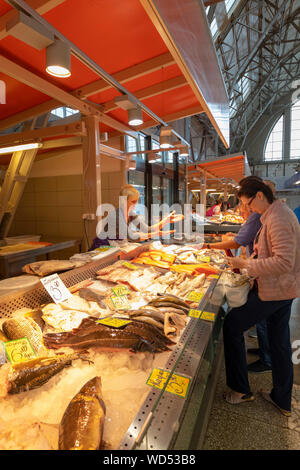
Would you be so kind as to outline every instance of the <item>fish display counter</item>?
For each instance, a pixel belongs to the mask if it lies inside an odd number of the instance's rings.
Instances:
[[[82,450],[89,449],[150,449],[187,448],[198,425],[197,417],[201,407],[198,403],[196,412],[191,412],[203,391],[215,352],[224,315],[220,302],[214,303],[212,295],[223,271],[225,254],[216,250],[204,250],[191,246],[164,246],[156,242],[135,248],[135,255],[115,253],[102,260],[94,261],[59,276],[71,292],[69,298],[56,304],[42,286],[1,301],[0,306],[1,324],[0,355],[0,449]],[[87,419],[78,420],[79,414]]]

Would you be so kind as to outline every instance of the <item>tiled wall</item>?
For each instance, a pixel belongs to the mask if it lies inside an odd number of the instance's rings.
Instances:
[[[34,178],[30,178],[27,183],[13,222],[10,231],[9,236],[29,234],[37,234],[42,235],[44,239],[67,238],[71,239],[75,238],[80,240],[84,239],[84,227],[82,219],[83,210],[83,188],[82,175],[70,175],[66,176],[57,176]],[[118,200],[119,192],[123,182],[120,172],[107,172],[102,174],[101,182],[102,186],[102,202],[118,205]],[[67,258],[77,250],[73,249],[55,253],[55,258]]]

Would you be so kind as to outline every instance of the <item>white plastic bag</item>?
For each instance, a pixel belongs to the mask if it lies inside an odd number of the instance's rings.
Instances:
[[[243,305],[247,302],[249,290],[250,290],[250,284],[251,283],[247,282],[239,286],[235,286],[229,285],[224,284],[224,290],[227,303],[230,308],[234,308],[239,307]]]

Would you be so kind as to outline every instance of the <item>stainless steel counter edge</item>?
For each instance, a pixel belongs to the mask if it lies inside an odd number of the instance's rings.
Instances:
[[[151,388],[139,411],[132,422],[127,431],[119,446],[119,450],[131,450],[137,446],[142,450],[164,450],[168,449],[170,443],[180,424],[180,419],[185,402],[183,398],[155,388]],[[199,362],[205,351],[214,324],[191,318],[188,324],[182,333],[176,346],[170,355],[167,361],[164,369],[173,372],[175,365],[176,373],[191,377],[191,386],[195,378]],[[205,294],[199,304],[198,309],[203,311],[209,300],[220,277],[212,281]],[[193,336],[191,343],[187,349],[186,347],[187,341],[191,340],[191,336]],[[180,357],[179,364],[176,363]]]

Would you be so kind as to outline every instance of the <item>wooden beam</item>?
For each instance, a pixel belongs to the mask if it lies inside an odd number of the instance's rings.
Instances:
[[[66,0],[27,0],[27,2],[30,6],[36,10],[36,12],[42,15],[46,13],[64,2]],[[12,20],[16,15],[16,11],[17,10],[13,9],[8,12],[0,17],[0,41],[10,34],[6,32],[6,23]]]
[[[136,137],[136,132],[129,127],[120,122],[115,119],[105,115],[104,113],[100,111],[96,104],[87,103],[84,101],[71,94],[66,92],[60,88],[44,79],[2,56],[0,56],[0,71],[9,76],[41,92],[51,97],[55,98],[61,103],[79,111],[84,115],[94,115],[103,123],[109,126],[133,137]]]
[[[170,53],[168,52],[141,63],[118,72],[112,76],[121,83],[125,83],[126,82],[148,74],[161,68],[174,64],[175,62]],[[45,113],[62,105],[57,99],[53,99],[16,114],[0,121],[0,130],[4,130],[34,117]],[[81,99],[82,99],[97,93],[112,88],[108,83],[101,79],[78,89],[71,93],[73,95]]]
[[[113,78],[121,83],[125,83],[127,82],[148,74],[167,66],[174,64],[175,62],[171,54],[167,52],[151,59],[142,62],[133,66],[120,71],[112,75]],[[82,87],[76,90],[76,95],[81,98],[86,98],[97,93],[102,92],[106,90],[112,88],[105,80],[101,79],[96,81]]]
[[[70,134],[73,135],[86,135],[86,130],[85,125],[82,121],[78,121],[75,123],[63,126],[55,126],[48,128],[44,128],[36,130],[28,131],[17,133],[8,134],[0,136],[0,146],[11,145],[19,143],[24,143],[26,142],[53,136]]]
[[[81,145],[82,143],[82,139],[83,138],[74,136],[76,137],[71,136],[71,137],[56,139],[43,142],[43,150],[47,149],[58,148],[67,147],[77,145]]]
[[[42,78],[3,56],[0,56],[0,71],[20,82],[25,84],[30,87],[35,89],[44,94],[57,99],[61,103],[79,111],[85,115],[100,114],[98,110],[74,96],[46,80]]]
[[[150,98],[172,90],[177,89],[188,84],[185,79],[181,74],[180,76],[167,80],[134,92],[135,96],[140,100]],[[111,101],[104,103],[104,112],[110,112],[118,108],[113,99]]]

